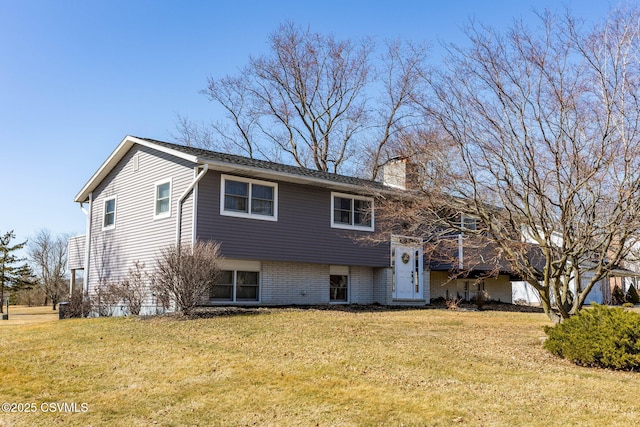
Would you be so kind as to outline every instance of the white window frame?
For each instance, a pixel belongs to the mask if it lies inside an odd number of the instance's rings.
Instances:
[[[331,201],[330,205],[331,211],[331,227],[334,228],[354,230],[365,231],[369,231],[371,232],[375,230],[375,215],[374,200],[372,197],[368,197],[350,194],[334,192],[331,192]],[[335,210],[335,197],[357,200],[368,201],[371,207],[371,226],[366,226],[351,224],[336,223],[334,218]],[[352,202],[351,213],[353,222],[353,204]]]
[[[172,207],[171,209],[172,193],[173,187],[171,178],[156,182],[154,185],[153,208],[154,215],[154,219],[160,219],[164,218],[171,217]],[[169,183],[169,210],[166,212],[157,213],[158,194],[158,190],[161,185]]]
[[[479,218],[477,217],[465,214],[461,215],[460,225],[462,230],[475,231],[478,229],[479,222]],[[470,226],[473,225],[473,227]]]
[[[111,196],[104,199],[103,203],[102,220],[102,231],[115,229],[116,225],[117,213],[117,196]],[[113,200],[114,202],[113,219],[113,223],[105,226],[105,221],[107,213],[106,208],[107,210],[107,202]]]
[[[269,221],[278,221],[278,184],[274,182],[265,181],[223,174],[221,175],[220,206],[220,215]],[[226,181],[233,181],[247,183],[249,188],[248,195],[248,208],[249,212],[242,212],[227,210],[225,208],[225,193]],[[252,193],[252,185],[255,184],[273,188],[273,215],[264,215],[251,213]]]
[[[341,266],[331,265],[329,273],[329,304],[349,304],[350,301],[351,281],[350,269],[349,266]],[[331,276],[341,276],[346,277],[347,282],[346,285],[346,300],[331,300],[331,284],[330,280]]]
[[[231,303],[238,304],[255,304],[261,302],[262,286],[262,270],[260,261],[236,260],[230,260],[224,259],[219,263],[220,270],[231,271],[233,279],[232,288],[232,299],[214,299],[209,296],[209,304],[227,304]],[[258,281],[257,300],[237,300],[237,278],[238,272],[245,272],[258,273]]]

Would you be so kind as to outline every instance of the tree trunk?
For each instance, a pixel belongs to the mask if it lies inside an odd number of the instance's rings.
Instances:
[[[545,313],[554,324],[559,324],[563,320],[561,316],[556,313],[553,309],[550,298],[550,295],[547,289],[539,289],[540,298],[542,307]]]

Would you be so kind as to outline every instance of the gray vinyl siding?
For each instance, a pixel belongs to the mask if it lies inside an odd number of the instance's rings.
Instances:
[[[69,239],[68,248],[68,266],[69,270],[79,269],[83,269],[84,267],[85,249],[86,237],[84,234],[79,236],[74,236]]]
[[[356,241],[352,236],[373,237],[373,233],[337,229],[331,227],[331,189],[276,181],[278,185],[278,221],[272,221],[224,216],[220,215],[220,187],[221,173],[210,170],[198,185],[197,220],[197,239],[210,239],[220,242],[223,256],[231,258],[278,261],[307,262],[325,264],[383,267],[389,265],[389,244],[366,245]]]
[[[103,281],[120,281],[127,277],[128,271],[136,260],[146,264],[145,271],[151,273],[155,267],[156,258],[162,248],[175,244],[177,221],[177,199],[188,188],[194,177],[194,164],[149,148],[135,145],[93,192],[93,202],[91,206],[91,228],[90,257],[91,261],[88,278],[90,291]],[[170,216],[165,218],[155,218],[155,184],[167,179],[171,179]],[[183,209],[182,232],[182,242],[190,242],[193,235],[193,194],[185,200]],[[116,211],[115,228],[111,230],[102,230],[104,200],[116,196]],[[134,170],[133,157],[138,154],[138,170]]]

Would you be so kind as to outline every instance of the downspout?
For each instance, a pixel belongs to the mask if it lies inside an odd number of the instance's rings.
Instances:
[[[89,276],[90,256],[91,233],[92,219],[92,214],[91,216],[92,209],[93,195],[92,191],[89,195],[89,206],[87,211],[83,205],[83,203],[80,204],[82,210],[87,217],[86,224],[85,249],[84,259],[83,290],[84,294],[88,292],[88,280]]]
[[[180,245],[181,236],[182,214],[182,209],[184,201],[189,194],[204,176],[208,170],[209,166],[206,162],[203,166],[203,168],[194,179],[187,189],[182,193],[177,202],[177,215],[176,238],[176,246]]]

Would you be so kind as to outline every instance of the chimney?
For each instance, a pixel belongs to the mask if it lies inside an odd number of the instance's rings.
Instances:
[[[407,157],[397,157],[389,160],[382,168],[382,183],[386,186],[403,190],[414,190],[419,188],[417,168]]]

